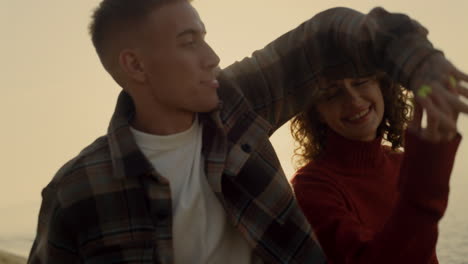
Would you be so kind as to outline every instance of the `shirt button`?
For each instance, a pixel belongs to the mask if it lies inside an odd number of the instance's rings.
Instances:
[[[243,144],[241,147],[242,150],[247,153],[251,153],[252,150],[250,145],[248,144]]]

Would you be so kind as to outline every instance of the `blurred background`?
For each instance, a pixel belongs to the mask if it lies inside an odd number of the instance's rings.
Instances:
[[[87,30],[93,8],[98,4],[99,0],[64,1],[60,0],[24,0],[20,1],[0,0],[0,58],[4,60],[0,65],[1,94],[0,99],[0,170],[0,249],[27,257],[34,237],[38,212],[41,201],[40,192],[62,165],[99,136],[105,134],[120,89],[102,68],[92,46]],[[337,6],[350,7],[366,13],[375,6],[382,6],[390,11],[406,13],[427,27],[430,32],[429,37],[435,46],[443,50],[448,58],[461,69],[468,73],[468,0],[437,1],[433,0],[351,0],[347,1],[273,0],[194,0],[193,4],[198,10],[208,29],[207,40],[221,58],[222,68],[251,54],[254,50],[262,48],[269,42],[322,10]],[[460,147],[452,177],[449,208],[441,223],[438,253],[441,263],[468,263],[468,211],[465,202],[468,198],[468,145],[466,137]],[[291,162],[294,144],[289,134],[288,127],[282,127],[272,138],[287,176],[295,173]],[[468,135],[468,116],[460,116],[459,129],[464,136]]]

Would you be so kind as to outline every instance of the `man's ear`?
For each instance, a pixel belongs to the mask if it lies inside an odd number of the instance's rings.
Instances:
[[[134,50],[129,49],[125,49],[120,52],[119,57],[119,65],[124,73],[131,79],[135,81],[140,83],[145,81],[146,80],[146,76],[143,65],[141,61]]]

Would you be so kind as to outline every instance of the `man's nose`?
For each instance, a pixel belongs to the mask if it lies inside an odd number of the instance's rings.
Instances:
[[[219,56],[216,53],[207,42],[204,56],[204,67],[211,69],[214,69],[218,67],[220,60]]]

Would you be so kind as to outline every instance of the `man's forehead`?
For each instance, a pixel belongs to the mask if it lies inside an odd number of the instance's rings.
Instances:
[[[200,17],[198,13],[192,5],[186,1],[180,1],[175,3],[171,3],[156,9],[150,16],[149,22],[159,31],[163,31],[166,33],[174,34],[176,37],[187,32],[198,33],[205,33],[205,26]]]

